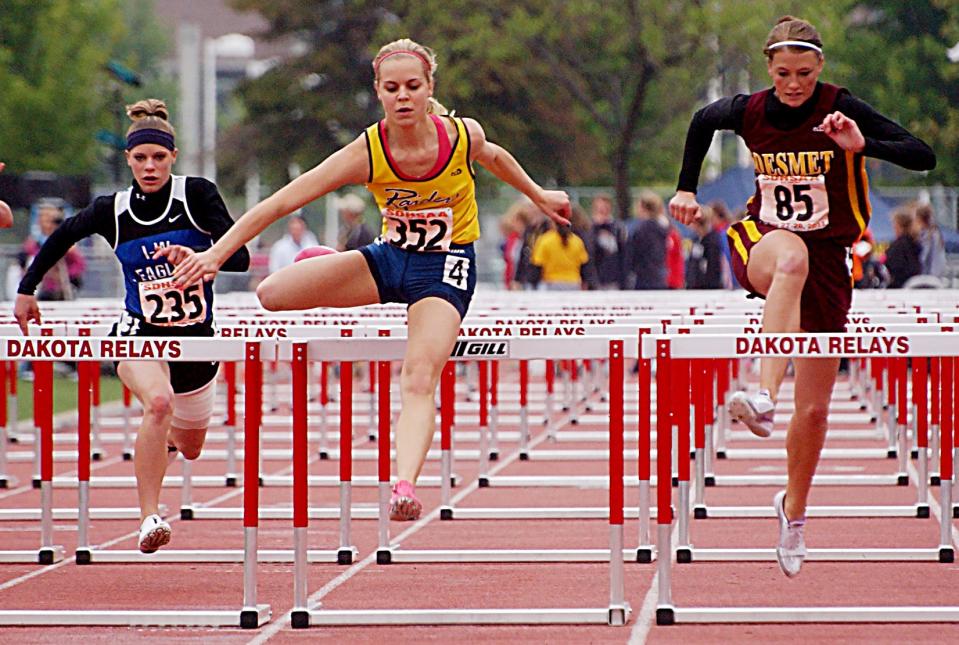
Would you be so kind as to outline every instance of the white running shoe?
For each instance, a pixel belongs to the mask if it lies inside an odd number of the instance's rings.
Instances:
[[[776,549],[777,559],[781,569],[786,576],[791,578],[798,575],[807,552],[804,540],[804,533],[805,519],[789,521],[785,514],[784,503],[786,491],[782,490],[774,498],[774,504],[779,524],[779,541]]]
[[[170,540],[172,531],[169,524],[156,514],[153,514],[144,519],[140,528],[138,544],[141,552],[147,554],[155,552],[158,548],[167,544]]]
[[[750,395],[740,390],[731,395],[727,407],[729,412],[733,418],[745,424],[754,435],[764,438],[771,436],[774,425],[775,404],[766,390],[762,390],[756,394]]]

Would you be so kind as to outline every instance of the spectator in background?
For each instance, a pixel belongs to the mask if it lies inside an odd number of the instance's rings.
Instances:
[[[83,255],[76,245],[71,245],[65,254],[44,276],[37,292],[37,299],[43,301],[56,301],[71,300],[75,297],[75,293],[82,285],[82,278],[86,265]],[[45,201],[38,206],[37,216],[39,235],[35,238],[31,236],[25,240],[18,262],[24,266],[28,265],[37,254],[44,243],[60,226],[64,220],[64,210],[58,201]]]
[[[590,258],[590,264],[596,269],[587,276],[587,284],[592,289],[625,289],[625,277],[624,254],[626,239],[625,227],[613,216],[613,202],[608,194],[600,193],[595,196],[591,203],[591,213],[592,223],[587,247]],[[595,282],[591,281],[595,275]]]
[[[630,273],[633,288],[639,290],[655,290],[667,288],[667,241],[670,225],[665,216],[663,200],[655,193],[645,189],[634,202],[634,210],[636,219],[629,235],[626,246],[626,271]]]
[[[921,247],[920,256],[920,262],[923,274],[940,278],[944,276],[946,268],[946,256],[944,239],[938,226],[931,204],[925,203],[917,206],[915,210],[916,222],[918,233],[918,241]]]
[[[731,269],[731,250],[729,246],[726,233],[734,218],[724,201],[720,200],[715,200],[709,204],[713,214],[713,229],[720,233],[721,239],[721,247],[724,258],[722,265],[723,277],[723,288],[729,289],[736,288],[740,286],[736,280]]]
[[[570,223],[570,229],[583,243],[586,250],[587,260],[580,270],[581,278],[581,288],[586,289],[595,289],[599,279],[596,268],[589,250],[593,243],[592,238],[591,222],[590,218],[579,204],[572,202],[569,219]]]
[[[499,218],[500,230],[503,240],[500,244],[500,248],[504,262],[503,282],[506,289],[513,290],[521,288],[516,281],[516,275],[523,244],[523,237],[527,224],[527,206],[522,199],[516,202]]]
[[[550,230],[550,222],[546,215],[536,208],[527,200],[521,200],[527,202],[526,215],[526,227],[524,231],[514,278],[517,288],[529,290],[534,289],[538,286],[541,275],[541,271],[532,263],[533,249],[539,237]]]
[[[341,223],[337,248],[341,251],[355,250],[373,243],[375,236],[369,226],[364,222],[363,217],[365,210],[365,201],[356,194],[349,193],[338,200],[337,205]]]
[[[889,275],[882,263],[877,260],[875,254],[875,244],[873,236],[868,227],[851,249],[853,262],[852,275],[855,289],[876,289],[885,287],[889,279]]]
[[[314,234],[309,230],[305,221],[301,216],[294,215],[289,218],[287,225],[287,233],[272,245],[269,256],[269,270],[271,274],[285,267],[292,265],[297,254],[302,250],[306,248],[318,246],[318,241]]]
[[[547,290],[566,291],[582,289],[582,267],[588,262],[589,258],[584,242],[569,226],[550,223],[550,229],[538,237],[534,245],[531,261],[532,265],[541,271],[542,286]]]
[[[715,215],[710,207],[702,207],[701,212],[701,219],[690,224],[691,228],[697,237],[693,242],[687,259],[685,280],[687,289],[724,289],[723,272],[724,257],[723,250],[723,240],[724,234],[719,232],[714,225]]]
[[[913,215],[909,210],[899,209],[893,213],[892,219],[895,239],[886,251],[885,266],[890,275],[889,288],[902,288],[909,279],[922,273],[922,268],[920,259],[921,251]]]
[[[0,199],[0,228],[10,228],[13,224],[13,214],[9,205],[4,201]],[[0,172],[2,172],[5,167],[5,163],[0,162]]]

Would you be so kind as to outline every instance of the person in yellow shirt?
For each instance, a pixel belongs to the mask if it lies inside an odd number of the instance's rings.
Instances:
[[[590,259],[582,239],[572,231],[568,225],[555,225],[537,239],[533,247],[532,264],[541,269],[541,283],[546,290],[580,290],[582,286],[581,269]]]
[[[271,311],[300,310],[318,307],[350,307],[389,302],[408,303],[408,336],[401,377],[402,407],[396,430],[397,478],[390,504],[390,518],[403,521],[417,520],[423,509],[413,490],[435,432],[435,392],[442,369],[449,358],[477,281],[473,243],[479,236],[473,162],[477,162],[530,199],[535,206],[559,223],[568,223],[569,199],[564,191],[545,190],[533,181],[509,152],[488,140],[482,127],[475,119],[451,117],[433,97],[436,66],[435,54],[430,49],[406,38],[384,45],[373,60],[374,88],[386,118],[366,129],[359,137],[245,213],[228,233],[208,250],[197,254],[180,246],[159,251],[176,265],[175,277],[182,286],[192,284],[215,274],[226,257],[278,219],[346,184],[365,184],[383,214],[383,231],[378,241],[361,249],[309,258],[270,275],[256,289],[261,305]]]

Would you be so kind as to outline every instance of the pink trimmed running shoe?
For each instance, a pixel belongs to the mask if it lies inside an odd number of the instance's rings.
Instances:
[[[389,509],[389,516],[392,521],[413,521],[420,518],[422,511],[422,505],[415,495],[415,487],[408,481],[404,480],[400,480],[393,486]]]

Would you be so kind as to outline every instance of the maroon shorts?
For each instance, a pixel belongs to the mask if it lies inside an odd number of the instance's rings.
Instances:
[[[808,250],[808,275],[801,295],[800,312],[800,327],[807,332],[831,333],[844,331],[852,296],[852,283],[848,265],[846,248],[835,241],[802,238]],[[731,225],[727,231],[733,270],[736,278],[745,289],[757,295],[762,296],[748,281],[747,266],[751,250],[766,233],[778,229],[762,222],[746,219]]]

